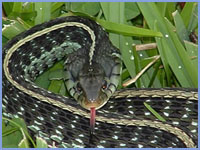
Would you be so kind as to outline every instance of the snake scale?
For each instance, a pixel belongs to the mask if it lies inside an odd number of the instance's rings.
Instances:
[[[57,147],[138,147],[197,147],[198,136],[197,131],[198,98],[197,89],[172,88],[154,89],[125,89],[115,92],[120,74],[121,70],[121,64],[120,53],[110,42],[107,34],[102,27],[92,20],[81,17],[66,17],[58,18],[36,26],[22,33],[14,38],[5,45],[3,49],[3,116],[11,118],[16,117],[24,118],[29,130],[30,134],[41,137],[46,140],[49,146],[53,145]],[[65,59],[65,75],[64,79],[70,94],[75,98],[70,98],[58,95],[41,88],[36,85],[33,81],[48,68],[61,59]],[[89,121],[90,116],[87,109],[91,107],[102,108],[97,111],[95,132],[92,138],[89,132]],[[168,121],[162,122],[156,119],[147,109],[144,105],[144,102],[148,103],[162,116]]]

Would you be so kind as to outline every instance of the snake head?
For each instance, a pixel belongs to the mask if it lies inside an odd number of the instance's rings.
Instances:
[[[82,69],[79,74],[79,81],[77,85],[77,89],[81,91],[82,91],[82,98],[81,96],[78,100],[81,106],[89,110],[93,107],[97,109],[103,106],[107,99],[107,98],[103,90],[105,89],[107,85],[106,84],[107,82],[105,80],[105,74],[103,69],[100,65],[96,64],[92,64],[94,65],[85,65]]]
[[[72,67],[65,72],[66,85],[68,90],[70,93],[77,101],[82,107],[88,110],[90,110],[90,108],[95,108],[96,110],[100,108],[105,105],[108,100],[116,90],[119,80],[120,76],[117,74],[120,74],[121,70],[121,63],[114,64],[113,66],[109,68],[101,65],[97,63],[95,63],[91,65],[88,64],[84,65],[79,69],[81,70],[77,72],[73,71],[78,69],[73,69],[76,67]],[[79,63],[75,63],[73,64],[77,64]],[[107,70],[105,69],[108,68]]]

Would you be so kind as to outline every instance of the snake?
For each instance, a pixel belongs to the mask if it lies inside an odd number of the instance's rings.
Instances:
[[[95,21],[85,17],[71,16],[57,18],[35,26],[28,30],[18,35],[8,42],[3,48],[2,101],[3,116],[10,118],[24,118],[30,134],[34,137],[40,137],[47,141],[49,146],[74,148],[75,147],[112,147],[144,148],[147,147],[197,147],[198,139],[198,91],[194,88],[128,88],[117,90],[122,70],[122,60],[120,51],[111,42],[105,29]],[[72,97],[67,97],[53,93],[36,85],[33,81],[59,60],[64,60],[64,64],[63,79],[69,92]],[[96,108],[96,121],[93,134],[90,133],[90,108]],[[144,105],[146,102],[161,115],[166,118],[165,122],[161,121],[154,117]]]

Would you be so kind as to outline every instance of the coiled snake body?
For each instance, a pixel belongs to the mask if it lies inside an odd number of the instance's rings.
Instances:
[[[57,147],[197,147],[197,90],[193,89],[126,89],[115,92],[121,70],[121,63],[119,51],[111,44],[105,31],[97,24],[91,20],[79,17],[64,17],[36,26],[12,39],[3,49],[3,115],[7,117],[19,117],[24,118],[30,132],[45,139],[51,145],[53,141]],[[73,99],[58,95],[36,86],[33,82],[38,75],[44,72],[44,70],[50,67],[57,61],[65,58],[65,80],[70,94],[78,101],[79,105]],[[103,107],[97,111],[96,124],[94,136],[90,139],[89,128],[89,115],[87,109],[93,105],[98,108]],[[155,119],[142,103],[147,102],[158,112],[166,118],[167,122],[162,122]],[[86,86],[90,83],[94,83],[92,87]]]

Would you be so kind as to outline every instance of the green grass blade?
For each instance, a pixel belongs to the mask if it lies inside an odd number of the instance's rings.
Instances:
[[[135,18],[140,15],[140,11],[136,3],[130,2],[125,2],[125,16],[126,20],[130,20],[134,18]]]
[[[4,26],[2,30],[2,35],[8,39],[11,39],[22,32],[26,30],[26,28],[21,24],[17,21],[13,20],[12,21],[11,19],[9,24],[5,24],[2,26]]]
[[[181,39],[182,45],[184,42],[184,40],[190,41],[188,32],[180,15],[178,11],[176,10],[173,14],[175,25],[177,34],[178,34],[180,41]]]
[[[172,75],[169,64],[167,60],[167,54],[166,54],[167,52],[165,48],[164,47],[163,43],[161,42],[161,38],[157,38],[157,36],[155,39],[157,44],[158,50],[161,57],[161,58],[164,68],[166,75],[167,80],[167,84],[170,88],[172,86],[171,79],[171,75]],[[155,21],[155,30],[158,31],[157,21],[156,23]]]
[[[136,46],[134,43],[133,48],[133,57],[132,57],[134,61],[135,67],[135,71],[137,75],[141,69],[140,63],[139,62],[140,60],[138,59],[140,59],[136,50]],[[136,82],[137,83],[137,87],[140,88],[141,88],[141,83],[140,79],[141,81],[140,77]]]
[[[193,32],[191,31],[196,30],[194,29],[198,27],[198,3],[194,3],[191,16],[190,19],[190,21],[188,25],[188,28],[187,28],[189,32]]]
[[[144,103],[145,107],[158,119],[161,121],[166,122],[166,120],[153,109],[150,105],[145,102]]]
[[[138,5],[142,12],[148,24],[151,29],[154,29],[154,21],[157,20],[158,28],[158,30],[162,32],[165,37],[162,38],[163,49],[166,49],[166,57],[168,60],[168,62],[174,73],[182,86],[187,87],[197,87],[197,69],[192,65],[191,61],[187,55],[185,50],[182,44],[179,40],[177,36],[174,32],[175,28],[165,19],[160,15],[155,3],[138,3]]]
[[[92,16],[97,14],[100,10],[100,6],[99,2],[88,2],[90,3],[82,2],[78,2],[74,3],[70,3],[71,11],[76,12],[78,12],[86,14]]]
[[[166,14],[165,17],[167,17],[171,22],[173,19],[172,14],[176,9],[176,4],[173,2],[167,2],[166,10]]]
[[[12,11],[17,13],[21,13],[22,11],[22,4],[24,3],[20,2],[14,2],[13,5],[13,10]]]
[[[13,2],[6,2],[2,3],[2,4],[6,15],[9,16],[9,15],[12,11],[14,2],[13,4]]]
[[[104,28],[110,32],[111,32],[124,35],[127,36],[145,37],[162,37],[163,35],[159,32],[157,32],[152,30],[136,27],[124,24],[120,24],[112,22],[106,21],[100,19],[96,19],[96,21],[100,23]]]
[[[195,3],[193,2],[186,2],[186,3],[182,11],[181,12],[181,16],[182,18],[186,28],[188,27],[191,17],[193,8]]]
[[[53,12],[60,8],[61,7],[66,3],[62,2],[53,2],[51,8],[51,12]]]
[[[192,62],[197,69],[198,66],[198,45],[195,44],[191,42],[185,41],[184,40],[185,45],[188,55],[192,61]]]
[[[46,141],[40,137],[36,137],[36,142],[37,148],[48,148],[48,145]]]
[[[166,19],[165,18],[166,25],[167,23],[167,28],[169,33],[169,37],[173,40],[175,46],[181,60],[182,60],[183,66],[181,66],[185,68],[187,73],[188,73],[188,75],[194,86],[195,87],[197,88],[198,86],[198,66],[194,66],[192,63],[192,62],[187,53],[184,47],[178,38],[177,33],[176,35],[173,31],[173,25]]]
[[[35,4],[35,10],[37,13],[37,15],[35,19],[35,26],[36,24],[40,24],[42,23],[50,20],[51,18],[51,2],[38,2],[36,3]]]
[[[166,13],[167,6],[167,2],[160,2],[162,3],[157,3],[157,6],[159,10],[160,11],[162,16],[164,17]]]

